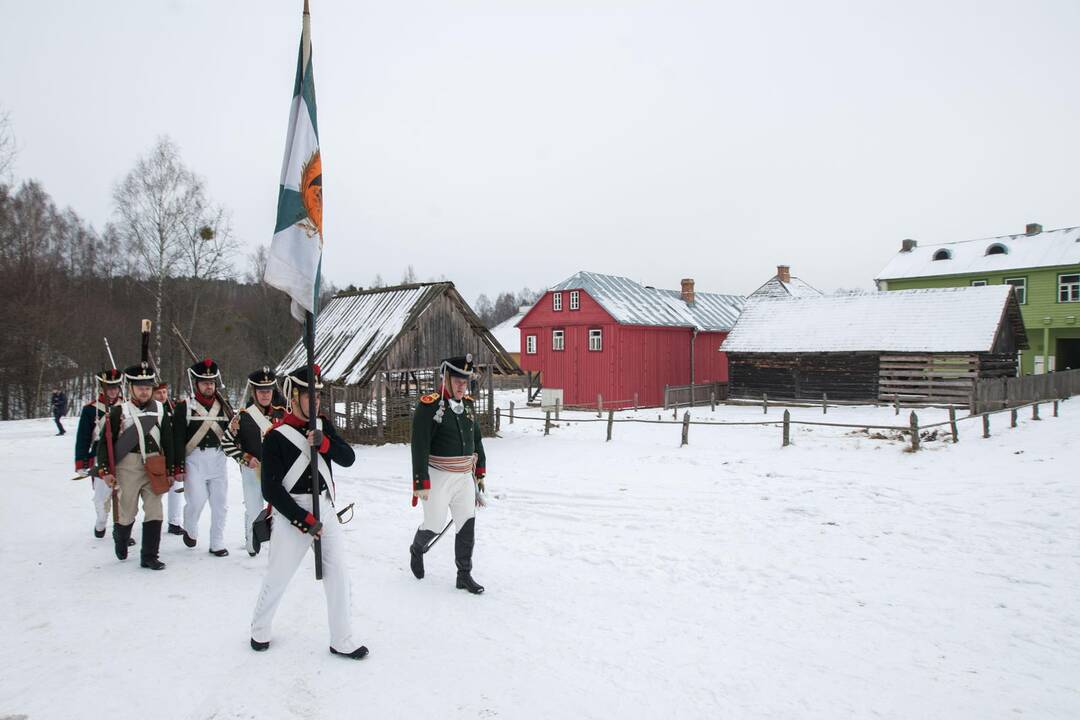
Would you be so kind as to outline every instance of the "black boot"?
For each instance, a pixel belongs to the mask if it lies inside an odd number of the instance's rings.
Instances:
[[[251,649],[257,652],[261,652],[266,651],[270,646],[270,641],[263,642],[257,641],[251,637],[250,642]]]
[[[95,526],[93,533],[94,533],[94,537],[99,539],[104,538],[105,534],[105,529],[103,528],[99,530]]]
[[[165,568],[165,564],[158,559],[160,543],[162,521],[146,521],[142,525],[141,567],[156,570],[161,570]]]
[[[182,530],[183,541],[186,546],[190,548],[194,548],[197,544],[197,540],[189,535],[186,530]]]
[[[480,585],[471,577],[472,563],[472,555],[474,543],[474,534],[475,518],[469,518],[455,535],[455,557],[457,569],[456,588],[465,589],[474,594],[480,594],[484,592],[484,587]]]
[[[350,652],[339,651],[331,646],[329,647],[331,655],[337,655],[356,660],[360,660],[367,656],[369,650],[364,646],[362,645]]]
[[[422,579],[425,574],[423,556],[429,544],[436,535],[435,532],[429,530],[417,529],[413,542],[410,548],[410,566],[414,576],[418,579]]]
[[[130,543],[133,526],[133,523],[128,525],[122,525],[118,523],[114,523],[113,532],[113,536],[115,548],[115,553],[118,559],[122,560],[126,560],[128,556],[128,548]]]
[[[173,535],[183,535],[184,531],[180,525],[170,523],[168,526],[168,534]]]

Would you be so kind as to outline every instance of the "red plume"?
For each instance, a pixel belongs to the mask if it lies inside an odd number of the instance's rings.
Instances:
[[[321,369],[319,365],[317,364],[313,364],[313,370],[316,376],[320,376],[321,374]]]
[[[203,363],[208,370],[211,366],[212,366],[213,362],[211,358],[208,357],[204,359]]]

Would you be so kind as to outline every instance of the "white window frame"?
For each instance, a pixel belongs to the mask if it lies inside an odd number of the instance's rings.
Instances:
[[[552,294],[553,307],[553,311],[562,311],[562,292],[556,292]]]
[[[1058,287],[1057,302],[1064,303],[1080,302],[1080,273],[1058,274]],[[1076,278],[1069,282],[1065,282],[1065,278]],[[1062,299],[1063,290],[1067,296],[1066,299]]]
[[[1003,283],[1014,286],[1014,292],[1020,305],[1026,305],[1026,277],[1013,277],[1009,278],[1004,278]],[[1020,284],[1013,284],[1018,282]]]
[[[588,348],[590,352],[602,352],[603,348],[603,340],[602,342],[603,333],[602,329],[591,328],[593,329],[589,329]]]
[[[978,280],[972,280],[970,284],[972,288],[973,287],[982,287],[988,285],[988,281],[984,279]]]
[[[565,330],[561,329],[552,329],[552,351],[565,351]]]
[[[580,292],[576,290],[570,292],[569,307],[570,311],[575,311],[580,309]]]
[[[526,335],[526,354],[537,354],[537,335]]]

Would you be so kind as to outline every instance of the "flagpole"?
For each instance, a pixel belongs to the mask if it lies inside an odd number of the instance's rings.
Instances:
[[[305,334],[304,339],[306,348],[309,384],[308,389],[308,430],[313,433],[317,428],[316,379],[314,355],[315,315],[311,312],[305,312]],[[318,522],[320,518],[320,503],[321,479],[318,470],[318,460],[319,450],[318,446],[312,446],[310,454],[310,469],[312,500],[312,514]],[[313,544],[316,580],[322,580],[323,576],[321,541],[316,535]]]

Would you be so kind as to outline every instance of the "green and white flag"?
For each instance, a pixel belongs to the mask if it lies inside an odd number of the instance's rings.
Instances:
[[[316,312],[323,242],[322,227],[322,179],[310,37],[310,17],[305,0],[302,34],[285,151],[280,180],[276,224],[264,278],[268,284],[287,293],[292,299],[292,316],[304,323],[305,312]]]

